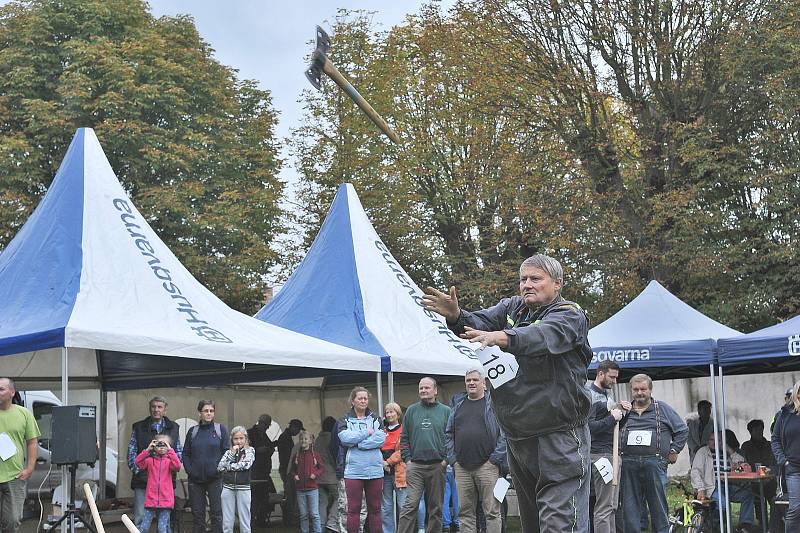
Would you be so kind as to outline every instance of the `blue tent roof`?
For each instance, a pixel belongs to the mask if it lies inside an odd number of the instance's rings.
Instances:
[[[338,375],[380,370],[380,361],[373,355],[269,325],[229,308],[191,275],[148,224],[119,183],[92,129],[79,128],[50,187],[29,219],[0,255],[0,375],[23,380],[60,378],[63,347],[68,359],[70,377],[102,382],[104,389],[213,381],[222,383],[296,374]]]
[[[342,185],[317,236],[303,261],[281,289],[255,316],[260,320],[294,331],[381,356],[383,372],[391,370],[389,358],[384,348],[366,325],[364,311],[351,231],[351,222],[346,191],[342,195]]]
[[[729,369],[737,373],[749,373],[797,370],[800,366],[800,315],[789,320],[739,337],[719,339],[719,364],[724,367],[740,367]]]
[[[466,369],[474,367],[477,361],[473,348],[450,331],[440,316],[424,309],[421,302],[422,292],[391,254],[372,226],[352,185],[343,183],[339,188],[325,220],[305,258],[283,287],[267,305],[257,313],[256,318],[284,328],[345,346],[380,357],[382,370],[402,373],[452,375],[462,375]]]
[[[699,312],[672,294],[654,279],[637,297],[613,316],[590,330],[589,338],[594,354],[590,369],[594,369],[601,360],[612,360],[618,363],[622,369],[648,369],[662,378],[685,377],[704,374],[711,363],[715,361],[715,338],[737,336],[739,332],[717,322]]]
[[[71,316],[79,288],[82,266],[82,247],[84,184],[84,158],[85,130],[79,128],[47,193],[21,229],[0,255],[0,355],[64,346],[65,329]]]

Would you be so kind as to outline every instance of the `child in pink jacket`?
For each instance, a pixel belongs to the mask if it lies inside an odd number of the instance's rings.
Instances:
[[[147,482],[145,496],[145,510],[140,522],[137,526],[141,533],[148,533],[154,514],[157,518],[158,533],[169,533],[170,516],[171,510],[174,506],[174,488],[172,476],[181,469],[181,462],[171,445],[171,437],[162,434],[155,437],[147,447],[135,459],[136,466],[141,470],[147,472]]]

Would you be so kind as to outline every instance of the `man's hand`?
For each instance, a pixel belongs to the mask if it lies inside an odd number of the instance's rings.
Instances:
[[[300,481],[299,475],[295,475],[294,478],[295,481]]]
[[[702,501],[706,499],[706,495],[704,489],[703,491],[702,489],[697,491],[697,499]]]
[[[468,327],[464,327],[465,331],[460,337],[471,342],[476,342],[481,344],[481,348],[484,348],[488,346],[497,346],[501,348],[506,348],[508,345],[508,335],[503,331],[482,331]]]
[[[619,409],[612,409],[610,412],[611,416],[613,417],[615,421],[619,421],[621,420],[623,416],[623,412]]]
[[[667,456],[668,462],[671,464],[675,464],[677,460],[678,456],[678,454],[674,452],[670,452]]]
[[[26,480],[30,478],[33,472],[33,469],[25,468],[15,477],[18,479],[22,480]]]
[[[376,431],[372,428],[368,428],[368,435],[370,435],[370,436],[374,434],[375,432]]]
[[[309,477],[313,480],[316,479],[316,475],[312,473]]]
[[[621,401],[619,402],[621,409],[627,412],[631,410],[632,406],[631,402],[627,401]]]
[[[423,307],[427,310],[435,312],[443,316],[450,323],[455,323],[458,319],[460,315],[460,308],[458,304],[457,295],[455,286],[451,286],[448,294],[431,287],[427,287],[424,291],[422,298]]]

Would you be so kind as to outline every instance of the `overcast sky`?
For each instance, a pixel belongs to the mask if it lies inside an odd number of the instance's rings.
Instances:
[[[215,51],[216,58],[222,63],[238,70],[241,78],[257,80],[261,88],[271,91],[275,108],[279,113],[278,136],[282,139],[290,134],[290,130],[298,125],[303,111],[298,101],[302,90],[311,87],[303,74],[307,66],[305,57],[312,51],[311,39],[315,36],[315,26],[319,24],[330,33],[338,8],[361,9],[375,12],[374,21],[377,29],[388,29],[403,22],[407,14],[417,13],[422,5],[431,2],[420,0],[371,1],[363,0],[306,0],[282,1],[230,0],[226,2],[215,0],[150,0],[153,16],[187,14],[193,17],[199,32]],[[291,183],[296,177],[288,159],[280,176]],[[454,0],[437,0],[444,10],[453,5]]]

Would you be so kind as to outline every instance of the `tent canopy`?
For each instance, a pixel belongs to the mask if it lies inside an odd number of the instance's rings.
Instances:
[[[726,374],[738,374],[761,373],[800,370],[800,315],[789,320],[739,337],[720,339],[718,344],[719,348],[719,363],[725,370]]]
[[[18,358],[0,357],[0,375],[28,379],[60,375],[61,347],[74,351],[78,367],[71,370],[80,379],[100,381],[108,389],[210,382],[221,383],[278,377],[304,377],[326,372],[379,371],[381,366],[377,356],[293,332],[252,318],[228,307],[201,284],[178,261],[131,202],[113,172],[92,129],[79,128],[48,191],[22,229],[0,255],[0,355],[25,354]]]
[[[709,318],[682,301],[653,279],[638,296],[610,318],[590,330],[589,339],[594,353],[590,370],[596,369],[599,361],[612,360],[619,364],[624,374],[629,375],[646,369],[653,378],[668,379],[708,375],[709,365],[715,361],[715,338],[736,336],[740,333]]]
[[[326,218],[307,255],[285,285],[267,305],[257,313],[256,318],[287,329],[381,356],[382,370],[404,373],[448,375],[462,375],[466,370],[479,364],[472,348],[449,330],[440,316],[421,307],[422,292],[394,258],[371,224],[352,185],[343,183],[339,188]]]

